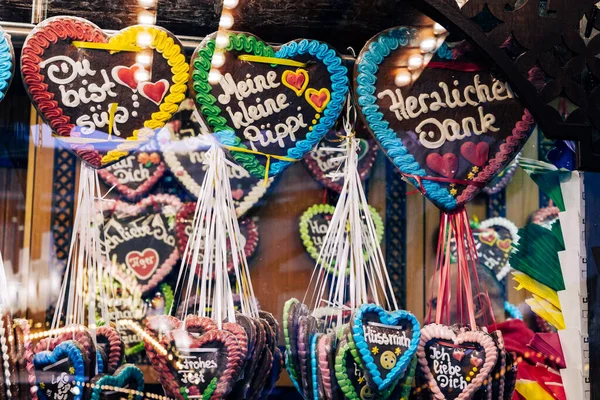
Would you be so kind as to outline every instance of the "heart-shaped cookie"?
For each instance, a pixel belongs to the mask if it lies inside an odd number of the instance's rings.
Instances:
[[[300,317],[298,328],[298,350],[299,366],[303,389],[306,399],[314,399],[313,383],[312,376],[313,378],[311,360],[312,356],[311,349],[311,344],[312,338],[317,332],[317,321],[312,315]]]
[[[431,324],[423,327],[417,353],[419,368],[425,379],[424,383],[435,399],[439,400],[452,399],[465,400],[470,398],[484,384],[495,365],[498,357],[498,349],[492,337],[485,332],[464,330],[458,332],[445,325],[437,324]],[[456,349],[464,353],[464,357],[452,357]]]
[[[119,201],[115,203],[113,209],[106,212],[106,218],[104,224],[105,243],[110,259],[115,265],[118,276],[125,282],[130,282],[134,285],[139,285],[141,291],[145,293],[157,287],[170,272],[180,257],[176,241],[176,215],[182,205],[177,197],[162,194],[148,196],[136,204],[131,204]]]
[[[38,390],[38,396],[44,400],[80,400],[84,398],[85,383],[89,381],[90,374],[89,361],[80,344],[74,341],[66,341],[61,343],[52,351],[43,351],[35,354],[33,358]]]
[[[15,319],[14,323],[15,341],[17,346],[20,390],[23,399],[30,398],[34,400],[38,399],[36,387],[36,380],[35,369],[33,363],[33,346],[31,340],[28,321],[24,319]]]
[[[201,127],[200,123],[195,117],[193,100],[185,101],[169,123],[158,134],[157,140],[165,162],[172,173],[173,177],[196,199],[199,192],[208,166],[204,163],[206,154],[210,144],[206,137],[198,136],[206,133]],[[233,164],[228,166],[228,170],[234,205],[238,217],[243,215],[261,200],[273,183],[274,179],[270,178],[265,186],[264,180],[252,176],[242,167]]]
[[[303,158],[303,162],[313,177],[320,183],[326,187],[340,193],[344,184],[343,171],[343,161],[344,151],[343,147],[339,147],[339,151],[331,151],[330,149],[335,148],[339,146],[339,137],[332,138],[332,141],[327,140],[331,135],[331,131],[318,145]],[[367,131],[362,135],[369,138],[367,139],[360,138],[358,154],[358,170],[362,181],[367,180],[377,155],[377,147],[376,142]],[[361,128],[365,131],[367,128]]]
[[[128,27],[109,37],[97,26],[81,18],[69,17],[55,17],[46,20],[36,26],[24,42],[21,60],[21,70],[25,86],[31,97],[33,104],[52,129],[55,135],[68,144],[75,153],[94,168],[106,166],[121,159],[153,137],[177,109],[180,102],[184,100],[187,87],[189,67],[186,61],[182,46],[175,36],[162,28],[144,25]]]
[[[266,384],[268,377],[270,371],[273,364],[274,359],[273,354],[269,346],[266,346],[263,351],[262,355],[260,358],[259,365],[253,378],[248,393],[248,399],[253,400],[261,398],[263,390]]]
[[[0,27],[0,101],[3,100],[9,88],[14,75],[15,61],[14,51],[10,36]]]
[[[283,354],[278,346],[273,354],[273,359],[271,369],[268,375],[266,384],[262,392],[262,398],[265,399],[269,396],[275,387],[278,380],[279,380],[284,363]]]
[[[432,22],[431,26],[419,27],[419,38],[414,38],[411,27],[395,27],[379,33],[364,46],[356,62],[354,77],[357,101],[361,115],[385,152],[397,168],[439,208],[449,212],[463,207],[508,165],[521,149],[535,126],[533,118],[507,84],[492,74],[480,55],[474,51],[465,53],[458,60],[444,60],[433,54],[418,55],[413,50],[424,37],[436,38]],[[456,160],[443,160],[445,154],[453,154]],[[459,70],[456,65],[469,67]],[[456,162],[456,170],[450,169]]]
[[[381,306],[373,304],[366,304],[357,309],[352,319],[351,332],[353,341],[357,349],[357,357],[364,369],[366,378],[370,386],[378,392],[382,392],[392,387],[406,371],[417,349],[420,335],[420,325],[415,316],[408,312],[402,310],[391,312],[385,311]]]
[[[323,335],[318,339],[316,344],[317,366],[317,380],[319,387],[319,395],[326,400],[336,400],[340,397],[338,395],[339,387],[335,373],[335,347],[336,339],[335,335],[332,331],[331,333]]]
[[[38,342],[34,347],[34,355],[46,351],[52,351],[60,344],[67,341],[73,341],[77,343],[83,353],[85,358],[88,362],[85,368],[89,367],[90,371],[95,372],[97,359],[96,348],[93,338],[87,328],[81,325],[70,325],[65,328],[66,332],[62,333],[55,337],[47,337]]]
[[[96,331],[96,337],[98,345],[104,352],[107,358],[106,365],[106,369],[105,373],[112,374],[117,370],[124,360],[125,354],[125,346],[119,334],[116,329],[105,324],[104,326],[98,327]]]
[[[207,81],[215,46],[215,35],[210,36],[197,48],[192,60],[192,85],[197,103],[209,126],[215,131],[220,142],[227,146],[249,149],[252,153],[232,151],[234,159],[252,175],[260,178],[264,177],[267,158],[256,153],[269,154],[299,160],[333,127],[341,111],[348,89],[347,70],[337,52],[324,43],[311,40],[292,41],[275,49],[250,34],[231,32],[228,37],[228,44],[224,53],[225,61],[220,70],[222,76],[217,84],[212,85]],[[292,163],[288,160],[271,160],[268,175],[272,176],[281,172]],[[290,66],[276,63],[275,58],[299,62],[301,66]]]
[[[180,253],[183,257],[188,242],[188,238],[192,235],[193,223],[193,219],[196,208],[196,202],[191,203],[186,203],[180,210],[177,215],[176,222],[177,239]],[[258,245],[258,228],[255,221],[246,217],[239,219],[239,227],[241,236],[238,246],[244,249],[244,252],[247,259],[250,259],[256,250]],[[228,237],[227,256],[228,261],[227,268],[229,273],[234,272],[234,265],[230,247],[230,242]],[[201,275],[204,252],[203,242],[198,255],[198,261],[196,274]],[[190,249],[189,258],[191,264],[192,256],[192,252]]]
[[[301,388],[301,378],[298,355],[298,329],[300,317],[309,315],[309,311],[307,307],[294,298],[290,298],[284,305],[283,316],[283,329],[287,355],[286,356],[286,367],[290,373],[290,377],[292,381],[297,388]],[[304,392],[300,389],[298,389],[300,393]]]
[[[312,206],[301,215],[299,229],[302,241],[308,253],[314,260],[318,260],[321,250],[330,222],[335,210],[334,206],[327,204],[317,204]],[[384,225],[380,215],[375,208],[369,207],[377,236],[381,243],[384,233]],[[333,265],[327,267],[327,270],[332,273],[337,273],[335,263],[333,258]],[[367,226],[364,220],[364,215],[360,215],[362,216],[365,228]],[[323,254],[322,257],[328,257],[328,254]],[[346,274],[350,271],[346,269]]]
[[[133,364],[125,364],[118,368],[112,375],[106,374],[98,375],[91,380],[91,388],[90,400],[120,400],[124,398],[135,400],[142,400],[144,388],[144,376],[141,370]]]
[[[114,186],[116,190],[124,196],[127,200],[134,201],[148,193],[163,176],[166,168],[158,151],[154,151],[152,145],[146,145],[139,150],[131,154],[119,161],[105,168],[98,170],[98,176],[110,187]]]

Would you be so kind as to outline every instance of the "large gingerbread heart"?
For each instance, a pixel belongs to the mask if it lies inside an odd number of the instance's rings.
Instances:
[[[15,61],[14,51],[10,37],[1,27],[0,29],[0,100],[1,102],[4,98],[14,75],[14,70],[15,66],[14,59]]]
[[[177,215],[176,226],[178,244],[182,258],[188,243],[188,238],[192,235],[193,223],[193,219],[197,203],[186,203],[181,209]],[[247,259],[251,257],[257,249],[259,237],[256,223],[251,219],[244,217],[239,220],[240,235],[240,243],[237,245],[242,248]],[[229,273],[232,273],[234,268],[233,259],[231,252],[229,239],[228,238],[227,255],[227,268]],[[204,251],[204,247],[202,242],[198,257],[197,272],[200,277]],[[187,255],[191,263],[192,257],[192,248]]]
[[[165,161],[173,176],[196,199],[200,191],[208,166],[205,162],[205,157],[210,145],[205,136],[199,136],[205,133],[195,115],[193,99],[188,99],[182,103],[179,111],[175,114],[170,122],[158,134],[158,142]],[[237,216],[241,217],[261,200],[273,183],[274,178],[270,178],[265,185],[263,179],[253,177],[243,168],[235,164],[227,164],[233,200]]]
[[[121,201],[116,202],[113,209],[106,212],[107,216],[104,222],[105,243],[110,260],[115,264],[117,274],[123,282],[130,282],[134,285],[139,285],[141,291],[145,293],[157,287],[172,270],[179,258],[179,253],[176,241],[176,215],[182,205],[177,197],[162,194],[149,196],[135,204],[129,204]]]
[[[207,81],[215,46],[214,34],[205,40],[197,49],[192,59],[192,80],[197,102],[208,124],[217,134],[219,141],[225,145],[247,149],[255,153],[232,151],[234,159],[254,176],[263,178],[268,158],[256,152],[300,160],[334,125],[341,111],[348,88],[347,70],[337,52],[324,43],[311,40],[292,41],[275,49],[250,34],[242,33],[231,33],[228,37],[228,45],[224,54],[225,62],[219,70],[222,75],[219,83],[212,85]],[[290,160],[274,160],[270,162],[269,175],[276,175],[291,164]],[[269,58],[277,58],[299,62],[302,66],[289,66],[267,62]],[[261,61],[245,61],[243,56],[262,57]]]
[[[445,60],[429,55],[422,56],[418,47],[420,40],[436,38],[432,23],[431,27],[419,27],[418,36],[413,36],[414,30],[408,27],[396,27],[382,32],[369,41],[360,53],[355,66],[355,85],[360,112],[384,151],[400,171],[438,207],[446,211],[459,210],[508,165],[520,150],[534,128],[533,118],[513,93],[508,85],[495,77],[478,54],[464,54],[459,60]]]
[[[420,336],[420,325],[415,316],[406,311],[387,312],[381,306],[373,304],[366,304],[357,309],[352,319],[351,332],[351,345],[355,345],[357,350],[356,357],[363,367],[367,381],[374,390],[381,392],[392,388],[405,373],[417,349]]]
[[[470,399],[475,392],[484,384],[495,365],[498,357],[498,349],[492,337],[483,331],[456,331],[447,326],[439,324],[432,324],[423,327],[417,353],[419,368],[425,379],[425,385],[436,400],[456,399],[461,400]]]
[[[35,27],[24,42],[21,60],[21,70],[24,82],[33,104],[58,137],[69,145],[73,151],[91,166],[98,168],[120,160],[155,135],[155,131],[166,123],[185,97],[189,67],[186,62],[182,46],[174,35],[163,29],[152,26],[134,26],[126,28],[109,37],[97,26],[83,19],[72,17],[55,17],[44,21]]]
[[[132,364],[125,364],[117,369],[112,375],[108,374],[104,374],[98,375],[92,379],[91,384],[92,389],[90,396],[90,400],[119,400],[123,399],[140,400],[144,397],[144,376],[141,370],[136,366]]]
[[[67,341],[60,344],[52,351],[43,351],[34,355],[33,361],[37,378],[38,394],[39,398],[45,400],[80,400],[84,398],[84,393],[85,385],[88,381],[90,376],[89,360],[86,355],[80,344],[74,341]]]

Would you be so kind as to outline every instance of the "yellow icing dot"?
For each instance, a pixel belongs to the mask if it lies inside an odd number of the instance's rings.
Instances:
[[[477,367],[474,367],[473,370],[474,371],[476,372],[478,369]]]
[[[317,122],[316,118],[315,120],[314,118],[312,121],[312,124],[316,124]]]
[[[470,377],[466,377],[466,381],[468,382],[472,379]]]
[[[474,372],[472,371],[468,373],[470,374],[468,375],[473,376],[474,374]]]
[[[315,116],[316,119],[319,119],[320,118],[320,114],[318,112]]]
[[[309,127],[309,131],[312,131],[313,129],[313,127]]]

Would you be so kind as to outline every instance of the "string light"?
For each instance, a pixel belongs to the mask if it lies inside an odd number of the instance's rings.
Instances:
[[[138,0],[140,5],[145,8],[150,8],[155,6],[156,2],[156,0]]]
[[[433,29],[434,34],[439,35],[446,33],[447,31],[441,24],[437,23],[435,23]]]
[[[435,38],[431,37],[426,37],[428,38],[423,39],[420,44],[420,48],[423,53],[428,53],[432,52],[436,49],[437,45],[437,41]]]
[[[143,11],[139,13],[138,17],[138,21],[140,24],[147,25],[153,25],[155,22],[155,18],[153,14],[149,12],[145,11]]]
[[[215,85],[218,84],[221,79],[222,75],[220,71],[214,68],[210,70],[208,76],[208,81],[211,85]]]
[[[149,80],[150,79],[150,75],[149,74],[146,70],[142,69],[135,71],[134,78],[135,78],[137,82],[144,82]]]
[[[225,56],[222,52],[218,51],[219,52],[215,52],[212,58],[211,63],[213,67],[218,68],[224,65],[225,61]]]
[[[152,43],[152,35],[148,32],[139,32],[136,38],[137,45],[140,47],[146,48],[150,46]]]
[[[230,13],[223,11],[221,18],[220,17],[219,27],[225,29],[230,29],[233,25],[234,21],[233,17]]]
[[[238,6],[239,0],[224,0],[223,3],[223,7],[227,9],[233,9]]]
[[[228,34],[219,32],[217,35],[216,40],[216,47],[220,49],[223,49],[227,47],[229,43],[229,36]]]
[[[148,54],[138,53],[136,56],[136,62],[141,64],[144,65],[150,65],[151,63],[151,56]]]
[[[408,66],[409,70],[420,69],[423,65],[423,57],[419,54],[415,54],[411,56],[410,56],[408,60]]]
[[[399,87],[403,87],[408,85],[412,82],[412,78],[411,74],[407,71],[403,71],[398,73],[397,73],[395,77],[395,84]]]

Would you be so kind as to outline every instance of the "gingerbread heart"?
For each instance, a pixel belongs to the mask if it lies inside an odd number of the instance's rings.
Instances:
[[[320,183],[326,187],[340,193],[344,184],[343,171],[343,160],[344,152],[342,147],[339,147],[339,151],[331,151],[330,148],[336,148],[339,143],[339,137],[331,138],[336,141],[327,140],[330,135],[327,135],[318,145],[303,158],[303,162],[313,177]],[[368,135],[368,139],[360,138],[358,161],[358,170],[362,181],[367,180],[377,155],[377,148],[376,141],[372,139],[369,133],[365,132],[364,136]]]
[[[34,355],[46,351],[52,351],[60,344],[67,341],[73,341],[77,343],[88,362],[88,366],[91,372],[96,372],[96,363],[98,359],[96,352],[96,347],[93,339],[87,328],[81,325],[70,325],[65,328],[66,332],[62,333],[55,337],[48,337],[43,339],[34,346]]]
[[[434,32],[433,22],[428,26],[419,28],[419,38],[414,39],[412,27],[406,26],[392,28],[379,33],[365,45],[356,61],[354,79],[360,113],[382,148],[397,168],[439,208],[448,212],[461,208],[499,174],[519,152],[534,128],[534,120],[523,104],[513,93],[508,85],[493,75],[481,56],[473,51],[464,53],[456,60],[444,60],[433,52],[422,55],[413,53],[412,49],[425,37],[437,38],[437,43],[443,43],[443,37]],[[455,164],[438,160],[441,154],[455,154],[457,168],[444,168],[444,164]],[[468,69],[458,69],[456,65],[469,65]]]
[[[179,258],[179,253],[176,241],[176,215],[181,207],[178,197],[161,194],[148,196],[136,204],[129,204],[118,200],[114,205],[113,209],[106,212],[106,218],[104,224],[105,243],[110,260],[114,263],[116,272],[122,281],[131,283],[139,286],[141,291],[145,293],[157,287],[172,270]]]
[[[357,349],[357,357],[365,372],[365,377],[372,388],[379,392],[392,388],[405,373],[417,349],[420,335],[420,325],[415,316],[406,311],[387,312],[381,306],[373,304],[366,304],[357,309],[352,319],[351,331],[354,344]]]
[[[481,331],[471,331],[465,330],[457,332],[449,327],[441,324],[430,324],[422,328],[417,354],[420,369],[425,379],[424,383],[435,399],[441,400],[448,399],[466,400],[471,398],[473,394],[484,384],[495,365],[498,357],[498,348],[490,335]],[[453,357],[454,352],[458,349],[464,353],[463,357]]]
[[[328,204],[317,204],[312,206],[301,215],[299,229],[303,244],[309,254],[314,260],[318,260],[324,240],[328,230],[330,221],[335,211],[335,207]],[[384,233],[384,228],[383,221],[375,208],[369,207],[377,236],[381,243]],[[327,268],[330,273],[337,273],[335,263]],[[366,222],[364,222],[364,216],[360,216],[362,217],[366,228]],[[326,257],[329,255],[325,254],[321,257]],[[345,236],[349,233],[345,231]]]
[[[148,145],[109,166],[98,171],[98,176],[110,187],[114,186],[116,190],[124,196],[127,200],[134,201],[146,194],[157,184],[164,174],[166,168],[159,153],[153,150],[153,146]]]
[[[108,374],[98,375],[92,379],[91,384],[92,389],[90,396],[90,400],[120,400],[124,398],[135,400],[142,400],[144,388],[144,376],[141,370],[133,364],[125,364],[118,368],[112,375]]]
[[[197,48],[192,60],[192,85],[197,101],[209,127],[215,131],[219,141],[230,148],[233,158],[252,175],[260,178],[264,177],[268,158],[258,153],[280,156],[299,161],[333,127],[341,111],[348,88],[347,70],[338,54],[325,43],[312,40],[300,40],[287,43],[276,50],[249,33],[228,33],[228,45],[224,54],[225,62],[220,69],[222,79],[216,84],[209,83],[208,76],[215,47],[215,35],[211,35]],[[291,164],[291,160],[271,159],[268,174],[273,177]],[[277,58],[299,62],[301,66],[290,66],[273,62],[264,62],[269,59]],[[237,146],[252,152],[234,151]],[[249,56],[250,61],[243,60]]]
[[[205,162],[205,156],[211,142],[204,136],[199,136],[207,134],[195,116],[193,99],[188,99],[182,103],[179,111],[175,114],[170,122],[158,133],[158,142],[165,161],[172,173],[174,178],[196,199],[199,192],[208,166]],[[265,186],[264,180],[253,177],[244,169],[234,164],[227,166],[231,185],[233,200],[238,217],[243,215],[260,201],[275,180],[271,177]]]
[[[144,25],[128,27],[109,37],[97,26],[81,18],[69,17],[55,17],[46,20],[36,26],[28,36],[23,46],[21,61],[21,70],[25,86],[30,95],[33,104],[58,138],[67,143],[74,152],[92,167],[99,168],[120,160],[155,136],[155,131],[163,126],[177,109],[179,103],[184,99],[187,88],[189,66],[186,61],[182,45],[174,35],[161,28]]]
[[[336,339],[334,333],[330,333],[321,336],[317,339],[316,346],[317,374],[317,379],[319,390],[319,398],[330,400],[337,399],[337,394],[339,387],[335,374],[335,345]]]
[[[17,347],[20,391],[24,400],[28,396],[33,400],[38,400],[37,392],[34,388],[36,385],[36,381],[35,368],[33,364],[33,346],[31,340],[28,321],[24,319],[14,319],[14,326],[15,342]]]
[[[286,349],[286,367],[290,373],[290,377],[295,386],[299,388],[301,384],[299,381],[301,378],[298,355],[298,329],[300,317],[309,315],[309,311],[305,304],[301,304],[296,298],[291,298],[284,304],[283,317],[283,327]],[[299,389],[299,393],[303,393],[302,389]]]
[[[53,351],[43,351],[34,355],[33,360],[35,371],[39,397],[44,400],[83,400],[85,386],[89,379],[91,370],[89,360],[86,355],[80,344],[74,341],[65,341],[56,346]]]
[[[280,378],[284,363],[283,354],[278,346],[273,354],[273,358],[272,365],[267,377],[267,381],[265,386],[262,392],[262,399],[268,398],[271,393],[275,387],[277,382]]]
[[[312,315],[300,317],[298,328],[298,350],[299,366],[303,389],[306,399],[319,399],[314,397],[313,383],[314,384],[318,383],[313,381],[312,366],[311,361],[312,355],[311,350],[312,338],[317,332],[317,321]]]
[[[193,219],[196,208],[196,202],[191,203],[186,203],[177,214],[176,223],[177,238],[180,254],[184,254],[188,242],[188,238],[192,235]],[[256,250],[258,245],[258,228],[255,221],[246,217],[239,219],[239,228],[241,233],[239,247],[243,248],[246,258],[250,259]],[[227,267],[229,273],[233,273],[234,269],[234,265],[230,247],[230,242],[228,238],[227,255],[228,262]],[[201,276],[202,267],[204,252],[203,242],[198,255],[197,269],[196,273]],[[190,248],[189,255],[189,264],[192,260],[192,251]]]
[[[105,373],[112,375],[123,362],[125,357],[125,346],[119,334],[116,329],[110,326],[104,325],[105,326],[98,327],[96,331],[96,337],[98,345],[106,355],[106,368]]]
[[[486,219],[480,223],[478,228],[473,230],[473,237],[477,250],[478,258],[481,265],[485,266],[494,272],[498,280],[501,281],[507,276],[511,269],[509,261],[510,253],[512,249],[512,243],[518,241],[518,229],[516,225],[508,219],[500,217]]]
[[[9,88],[14,75],[15,61],[14,51],[10,36],[0,27],[0,101],[3,100]]]

